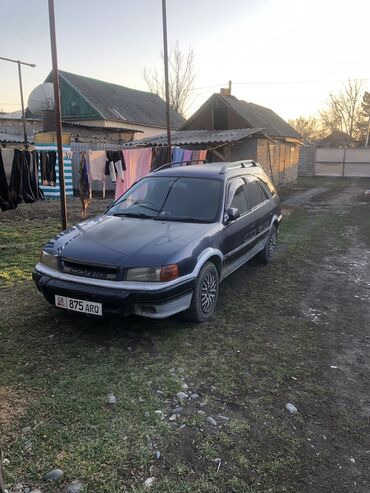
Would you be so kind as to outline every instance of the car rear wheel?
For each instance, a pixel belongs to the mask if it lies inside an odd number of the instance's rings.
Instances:
[[[276,225],[273,225],[270,230],[264,249],[260,251],[257,255],[258,260],[264,263],[268,263],[272,261],[275,257],[276,256],[277,244],[277,230],[275,226]]]
[[[205,322],[211,318],[215,310],[217,304],[219,287],[219,277],[217,269],[212,262],[207,262],[202,268],[197,278],[190,307],[184,314],[185,318],[190,321],[200,323]]]

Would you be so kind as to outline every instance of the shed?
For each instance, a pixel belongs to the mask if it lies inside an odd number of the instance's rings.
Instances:
[[[233,96],[226,89],[219,93],[214,94],[181,126],[180,130],[208,130],[257,129],[263,129],[263,135],[256,133],[253,138],[243,141],[231,147],[229,160],[252,159],[260,163],[276,184],[288,183],[297,179],[300,148],[304,141],[303,137],[283,119],[269,108],[240,100]]]
[[[261,128],[243,128],[242,129],[224,130],[180,130],[171,132],[171,142],[172,146],[178,146],[182,148],[195,150],[202,149],[208,149],[207,158],[209,162],[216,162],[233,160],[234,148],[239,147],[248,146],[250,140],[259,138],[270,140]],[[149,147],[168,146],[167,134],[161,134],[161,135],[145,138],[138,141],[133,141],[125,145],[125,147]],[[271,170],[267,172],[271,175]]]

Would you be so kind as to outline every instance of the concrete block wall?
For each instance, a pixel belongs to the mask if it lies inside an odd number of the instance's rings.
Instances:
[[[316,147],[312,144],[306,144],[301,147],[300,151],[300,155],[298,167],[298,176],[314,176],[315,154]]]

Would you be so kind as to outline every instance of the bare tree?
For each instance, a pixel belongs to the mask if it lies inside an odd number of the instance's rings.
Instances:
[[[177,41],[170,50],[169,57],[169,78],[170,106],[179,113],[184,116],[191,103],[192,90],[195,78],[194,63],[195,55],[193,47],[189,47],[187,52],[182,52]],[[148,87],[151,92],[165,99],[165,94],[164,75],[155,68],[150,69],[144,68],[142,76]],[[161,53],[161,58],[163,62],[163,53]]]
[[[330,93],[326,108],[319,112],[323,127],[329,131],[339,130],[349,135],[350,137],[355,138],[359,136],[359,124],[363,118],[362,114],[362,108],[361,104],[364,91],[364,84],[362,80],[350,80],[336,93]]]
[[[365,90],[363,97],[361,105],[361,110],[362,120],[357,123],[358,131],[360,135],[359,141],[367,147],[369,141],[370,119],[370,93]]]
[[[300,116],[296,118],[288,121],[288,123],[300,133],[306,140],[310,141],[320,139],[324,137],[324,131],[322,128],[320,121],[317,117],[313,116],[308,117]]]

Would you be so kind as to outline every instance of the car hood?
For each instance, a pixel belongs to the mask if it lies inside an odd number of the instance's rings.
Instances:
[[[45,251],[50,251],[66,259],[116,266],[158,266],[165,265],[168,259],[184,247],[198,238],[203,237],[215,225],[209,224],[176,222],[102,215],[80,223],[59,234],[45,246]]]

